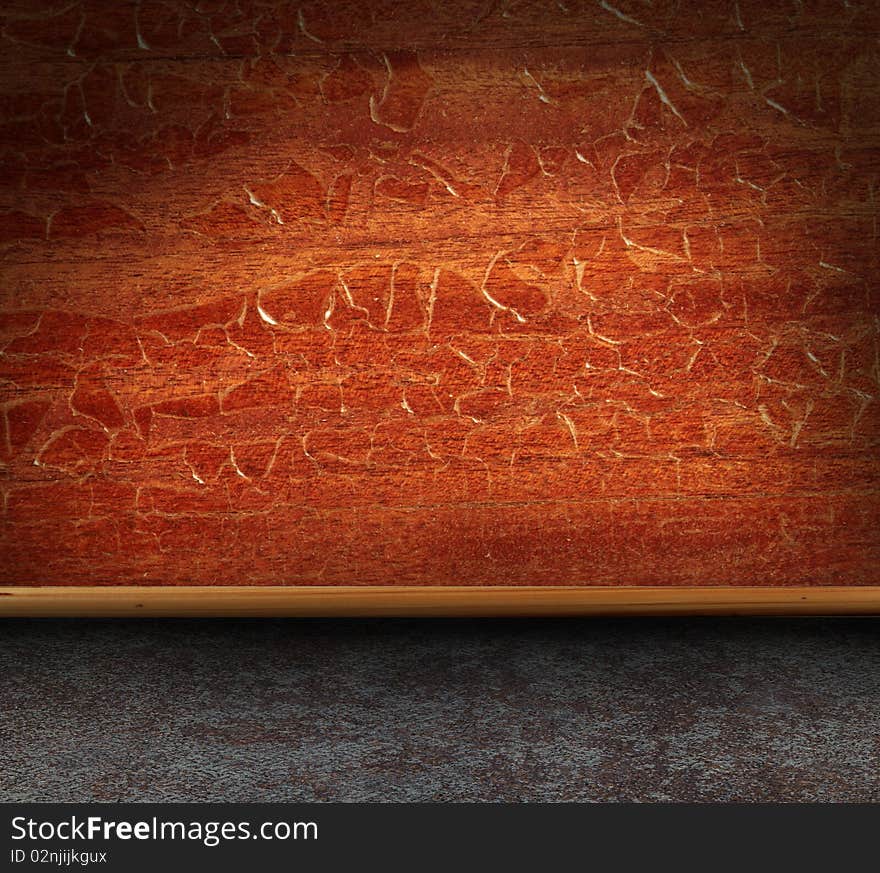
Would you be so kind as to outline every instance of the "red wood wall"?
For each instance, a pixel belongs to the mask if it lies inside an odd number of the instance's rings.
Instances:
[[[2,584],[877,584],[880,553],[877,189],[880,166],[880,8],[873,2],[486,2],[61,2],[5,2],[0,18],[0,574]]]

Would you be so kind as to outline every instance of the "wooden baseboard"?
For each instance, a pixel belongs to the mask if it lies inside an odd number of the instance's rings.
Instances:
[[[204,617],[290,616],[295,617],[349,616],[525,616],[712,615],[880,615],[880,587],[602,587],[472,586],[278,586],[256,587],[155,586],[27,587],[0,587],[0,617],[129,617],[133,616]]]

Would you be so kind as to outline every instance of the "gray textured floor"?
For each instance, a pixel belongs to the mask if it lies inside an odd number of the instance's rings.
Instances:
[[[106,621],[8,621],[0,623],[0,797],[4,800],[687,800],[775,799],[880,800],[880,622],[872,620],[725,620],[673,621]]]

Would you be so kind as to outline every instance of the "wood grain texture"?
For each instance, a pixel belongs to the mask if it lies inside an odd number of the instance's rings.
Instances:
[[[0,585],[398,586],[872,586],[880,581],[877,179],[880,162],[879,8],[875,2],[487,2],[64,2],[20,0],[0,9],[0,509]]]
[[[11,587],[0,590],[0,616],[35,617],[72,616],[111,617],[255,617],[278,616],[305,617],[374,617],[413,616],[417,617],[699,615],[880,615],[880,587],[856,586],[713,587],[487,586],[218,586],[207,592],[203,586],[128,586]]]

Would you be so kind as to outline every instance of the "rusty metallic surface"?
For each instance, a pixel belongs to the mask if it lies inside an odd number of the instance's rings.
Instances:
[[[113,3],[13,0],[0,9],[0,585],[871,585],[880,582],[877,211],[880,123],[877,3],[713,1],[703,3],[488,2]]]

